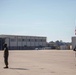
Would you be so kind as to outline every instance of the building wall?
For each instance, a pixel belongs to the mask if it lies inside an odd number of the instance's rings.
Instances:
[[[46,46],[46,37],[42,37],[30,36],[17,36],[11,35],[13,36],[9,35],[10,36],[6,35],[5,37],[5,35],[1,37],[5,38],[5,44],[6,42],[10,50],[11,49],[28,49],[28,48],[32,49],[37,47],[41,47],[42,45],[42,47],[45,46]]]
[[[65,45],[61,45],[60,48],[60,50],[67,50],[69,48]]]
[[[76,37],[72,37],[72,49],[74,49],[76,45]]]

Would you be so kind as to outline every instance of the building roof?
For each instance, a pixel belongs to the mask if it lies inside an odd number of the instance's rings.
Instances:
[[[36,37],[41,38],[45,38],[47,37],[39,36],[31,36],[19,35],[6,35],[2,34],[1,36],[0,34],[0,37],[4,37],[2,38],[9,37]]]

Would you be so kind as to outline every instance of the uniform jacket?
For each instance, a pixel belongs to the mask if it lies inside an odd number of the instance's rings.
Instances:
[[[4,50],[4,56],[6,59],[9,55],[9,52],[7,47],[5,47]]]

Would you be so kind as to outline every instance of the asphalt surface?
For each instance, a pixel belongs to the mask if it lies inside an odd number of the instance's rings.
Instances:
[[[76,61],[75,52],[71,50],[11,50],[13,51],[9,51],[9,68],[7,69],[2,68],[5,66],[4,61],[3,55],[3,51],[0,51],[0,75],[76,75]]]

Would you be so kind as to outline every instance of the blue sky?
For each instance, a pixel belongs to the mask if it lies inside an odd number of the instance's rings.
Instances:
[[[48,43],[50,41],[63,40],[65,42],[71,42],[71,37],[74,36],[74,32],[76,24],[76,0],[0,0],[0,34],[20,35],[37,36],[46,36],[47,38]]]

